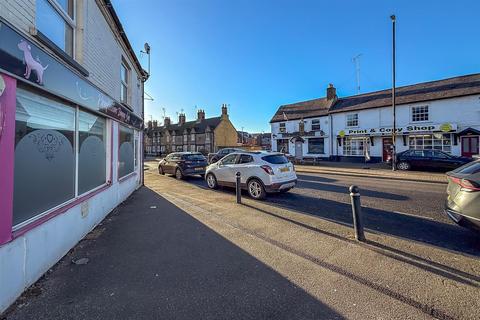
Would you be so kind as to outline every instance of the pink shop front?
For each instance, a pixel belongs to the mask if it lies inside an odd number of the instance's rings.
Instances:
[[[114,100],[61,60],[47,53],[4,23],[0,22],[0,259],[2,246],[7,244],[65,213],[77,209],[80,219],[84,219],[85,226],[78,225],[80,237],[103,218],[113,208],[141,184],[141,169],[140,162],[143,120],[128,108]],[[65,228],[72,228],[77,222],[71,219],[65,222]],[[59,256],[70,243],[53,255]],[[46,229],[42,232],[55,232],[53,226],[50,231]],[[71,239],[72,244],[80,239]]]

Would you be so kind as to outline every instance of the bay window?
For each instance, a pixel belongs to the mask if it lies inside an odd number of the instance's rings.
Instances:
[[[57,46],[70,56],[73,57],[74,47],[74,31],[75,27],[74,6],[74,0],[36,0],[36,28]]]
[[[365,138],[346,137],[344,139],[343,154],[347,156],[363,156],[364,154],[365,142]]]
[[[17,87],[17,97],[15,131],[14,183],[13,208],[13,227],[17,229],[29,223],[88,192],[106,184],[107,161],[106,148],[106,119],[88,112],[81,110],[77,107],[58,100],[39,95],[32,91]]]

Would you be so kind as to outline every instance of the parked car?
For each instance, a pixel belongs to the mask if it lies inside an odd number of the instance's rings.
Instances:
[[[222,158],[227,155],[234,152],[240,152],[244,151],[244,150],[236,148],[222,148],[224,149],[220,149],[217,153],[209,153],[208,156],[208,160],[209,164],[215,163]]]
[[[452,170],[472,161],[472,158],[454,156],[438,150],[409,150],[398,153],[396,157],[396,165],[399,170],[409,170],[413,168],[426,168],[448,170]]]
[[[198,152],[177,152],[175,153],[171,153],[159,162],[158,166],[158,170],[160,174],[173,174],[178,179],[182,179],[186,176],[199,175],[203,178],[205,175],[206,168],[208,164],[205,156]]]
[[[447,191],[447,199],[445,205],[445,212],[453,221],[462,226],[468,227],[472,229],[480,230],[480,160],[477,160],[447,173],[448,184]]]
[[[226,156],[216,163],[209,165],[206,171],[206,180],[209,188],[215,189],[219,186],[227,186],[234,187],[236,182],[236,173],[240,171],[241,177],[241,188],[246,190],[251,197],[255,199],[264,199],[268,193],[277,192],[286,192],[293,188],[297,182],[297,178],[293,164],[281,153],[263,152],[235,152]]]

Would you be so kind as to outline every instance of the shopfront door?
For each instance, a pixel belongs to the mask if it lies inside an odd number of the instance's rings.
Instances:
[[[474,155],[478,155],[479,153],[479,136],[467,136],[461,138],[462,142],[462,156],[468,157],[472,157]]]
[[[382,139],[383,145],[383,156],[382,161],[386,161],[390,159],[392,154],[392,150],[393,140],[391,137],[385,137]]]
[[[303,157],[303,143],[300,141],[296,141],[295,144],[295,158],[298,159],[302,159]]]

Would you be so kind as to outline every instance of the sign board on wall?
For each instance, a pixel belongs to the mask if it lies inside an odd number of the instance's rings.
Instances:
[[[29,40],[0,20],[0,68],[8,72],[17,76],[24,81],[38,85],[53,93],[70,100],[79,105],[95,111],[100,112],[110,117],[139,129],[143,129],[143,120],[128,109],[103,92],[85,79],[72,71],[63,64],[45,52]]]
[[[441,124],[426,124],[410,125],[396,128],[395,132],[400,135],[403,134],[415,133],[432,132],[453,132],[457,130],[457,124],[453,123],[443,123]],[[376,135],[380,136],[383,135],[391,135],[393,132],[393,127],[382,127],[380,128],[364,128],[348,129],[342,130],[338,132],[338,136],[342,137],[347,136],[362,136],[369,135],[367,136]]]

